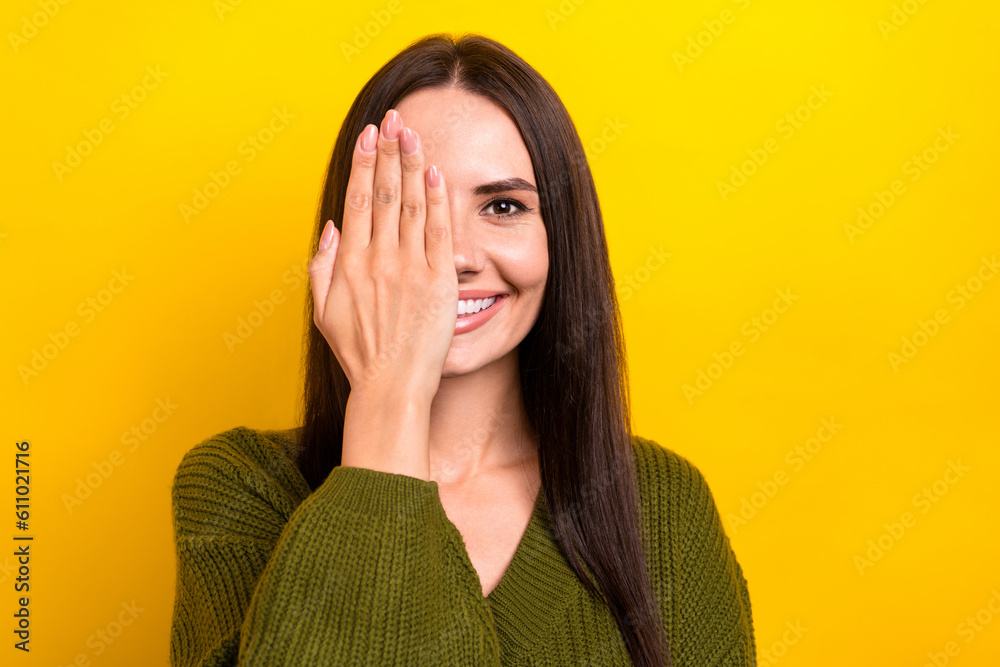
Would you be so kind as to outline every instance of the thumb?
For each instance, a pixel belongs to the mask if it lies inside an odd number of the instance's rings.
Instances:
[[[320,239],[319,248],[310,263],[308,269],[313,296],[315,317],[322,319],[325,311],[327,298],[329,293],[334,271],[337,253],[341,237],[332,220],[328,220]]]

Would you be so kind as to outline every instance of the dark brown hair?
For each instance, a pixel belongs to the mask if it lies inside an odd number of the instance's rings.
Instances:
[[[525,410],[537,434],[542,488],[554,535],[569,563],[587,589],[609,604],[634,665],[661,667],[671,656],[647,570],[641,542],[638,490],[631,441],[631,422],[624,340],[597,194],[580,139],[567,111],[551,86],[529,65],[504,45],[478,34],[435,34],[419,39],[393,57],[364,85],[347,114],[334,145],[311,242],[310,255],[314,252],[325,221],[331,218],[340,230],[355,139],[368,123],[376,124],[409,93],[425,88],[454,86],[490,100],[508,111],[520,132],[531,159],[548,240],[549,272],[540,316],[519,347],[519,371]],[[312,294],[307,290],[302,429],[299,465],[312,489],[318,488],[341,459],[344,418],[351,385],[314,321]]]

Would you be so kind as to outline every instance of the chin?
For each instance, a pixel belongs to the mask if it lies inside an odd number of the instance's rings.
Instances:
[[[482,349],[476,347],[457,349],[453,346],[449,351],[442,369],[441,378],[447,378],[458,377],[476,372],[497,361],[499,357],[492,353],[488,354]]]
[[[476,360],[470,356],[455,360],[449,355],[443,367],[441,377],[448,378],[463,376],[473,372],[485,366],[487,362],[483,360]]]

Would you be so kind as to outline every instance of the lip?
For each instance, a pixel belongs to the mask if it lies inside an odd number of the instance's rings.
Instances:
[[[459,290],[458,295],[458,300],[479,299],[495,296],[507,296],[507,294],[503,292],[498,292],[491,290],[477,289],[475,290]]]
[[[493,296],[497,297],[493,305],[472,315],[466,316],[459,316],[456,321],[454,334],[456,335],[469,332],[480,327],[491,319],[500,309],[509,297],[509,295],[480,290],[470,290],[466,292],[460,291],[460,300],[486,298]]]

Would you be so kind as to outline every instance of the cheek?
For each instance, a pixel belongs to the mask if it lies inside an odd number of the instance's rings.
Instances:
[[[509,256],[508,273],[509,281],[523,292],[543,292],[547,280],[549,265],[547,242],[544,230],[529,236],[512,246]]]

